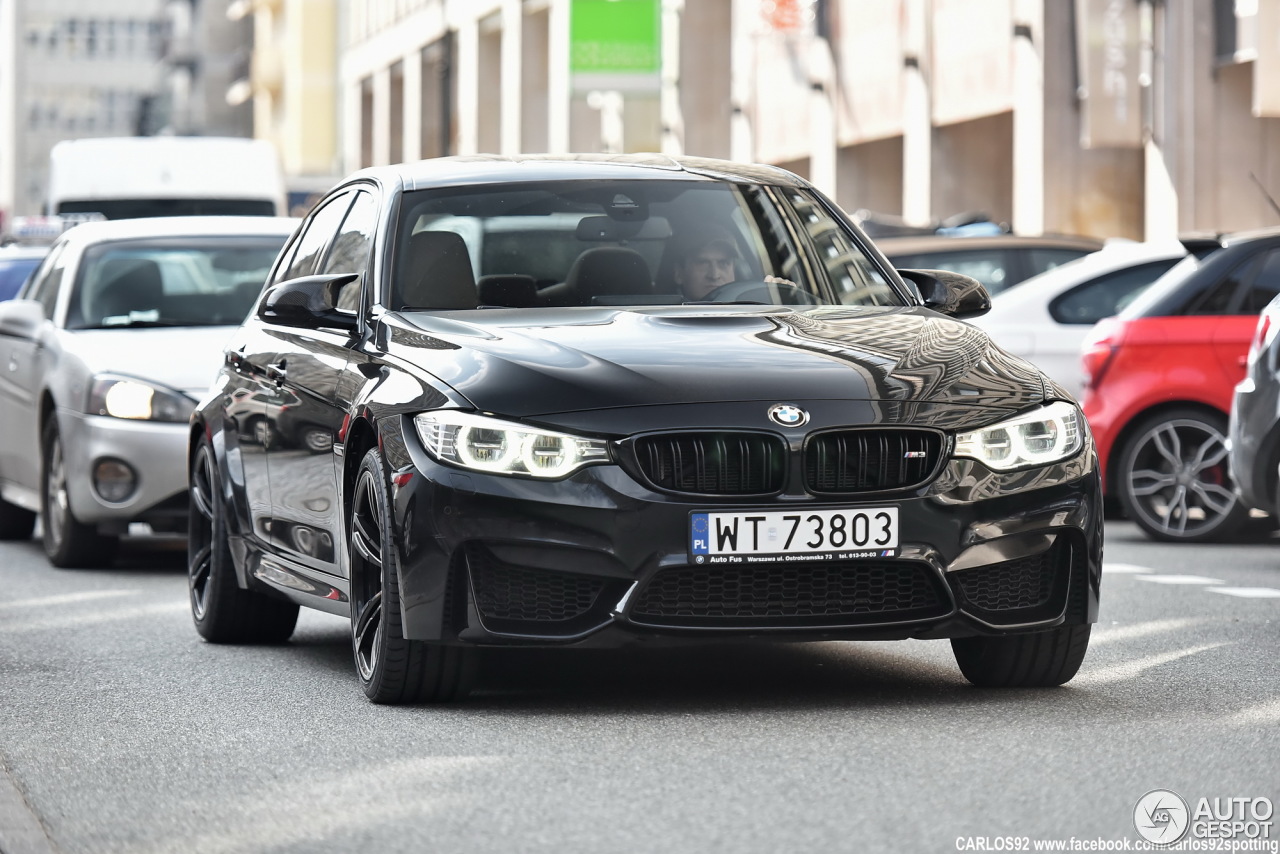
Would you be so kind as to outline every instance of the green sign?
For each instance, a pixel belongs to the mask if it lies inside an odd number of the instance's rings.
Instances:
[[[570,31],[570,70],[573,75],[657,75],[661,66],[660,22],[661,18],[661,0],[572,0]]]

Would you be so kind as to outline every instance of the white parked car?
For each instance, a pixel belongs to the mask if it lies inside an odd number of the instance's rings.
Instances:
[[[163,531],[185,531],[187,519],[186,449],[189,417],[223,363],[223,345],[258,300],[267,273],[298,220],[266,217],[176,217],[85,223],[61,235],[14,300],[0,303],[0,479],[0,540],[30,537],[37,512],[43,516],[43,543],[50,562],[57,566],[100,565],[110,561],[121,534],[136,520]]]
[[[1197,239],[1180,242],[1146,243],[1119,241],[1108,243],[1103,249],[1030,278],[992,297],[992,311],[968,321],[986,330],[1000,347],[1033,363],[1077,398],[1083,393],[1085,375],[1080,358],[1080,346],[1092,326],[1102,318],[1112,316],[1190,252],[1201,256],[1219,245],[1213,239]]]

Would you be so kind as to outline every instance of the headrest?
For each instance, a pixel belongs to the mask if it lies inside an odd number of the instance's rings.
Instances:
[[[163,300],[163,280],[159,266],[154,260],[142,258],[112,258],[104,261],[99,271],[99,283],[93,311],[99,318],[128,315],[128,313],[161,309]]]
[[[584,304],[589,304],[592,296],[617,295],[637,295],[654,293],[647,262],[636,250],[625,247],[604,246],[592,248],[585,251],[576,259],[566,278],[566,287]]]
[[[411,235],[402,275],[401,290],[401,305],[408,308],[453,310],[474,309],[478,304],[475,280],[466,243],[458,233],[443,231],[424,231]]]

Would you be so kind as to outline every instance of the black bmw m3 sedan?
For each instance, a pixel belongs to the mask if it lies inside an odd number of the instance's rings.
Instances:
[[[190,438],[190,593],[195,625],[203,638],[224,643],[283,642],[292,634],[300,605],[350,617],[356,671],[367,697],[385,703],[444,701],[466,695],[479,647],[757,641],[950,639],[963,676],[981,686],[1052,686],[1076,675],[1097,613],[1102,541],[1100,492],[1093,440],[1075,401],[1032,366],[1002,351],[965,319],[988,309],[988,295],[973,279],[937,271],[894,271],[856,225],[802,179],[777,168],[655,155],[450,158],[363,170],[334,188],[304,221],[278,258],[259,303],[228,345],[218,382],[193,416]]]

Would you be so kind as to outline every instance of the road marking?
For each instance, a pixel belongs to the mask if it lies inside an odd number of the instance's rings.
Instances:
[[[1147,567],[1137,565],[1118,563],[1103,563],[1103,572],[1109,574],[1141,574],[1150,573],[1155,571]]]
[[[184,601],[177,601],[77,615],[66,615],[30,620],[14,620],[0,623],[0,633],[16,633],[77,628],[93,625],[147,617],[174,614],[189,611],[189,604]]]
[[[1207,587],[1207,591],[1242,598],[1280,598],[1280,589],[1261,587]]]
[[[1140,580],[1167,585],[1221,585],[1226,583],[1222,580],[1208,577],[1193,575],[1139,575]]]
[[[1091,645],[1116,641],[1125,641],[1161,633],[1177,631],[1208,622],[1205,618],[1171,618],[1143,622],[1111,628],[1107,627],[1096,627],[1090,638]]]
[[[1105,685],[1129,681],[1146,671],[1172,662],[1227,645],[1225,641],[1146,657],[1084,672],[1072,682],[1076,685]]]
[[[136,595],[140,590],[118,590],[90,591],[56,595],[30,599],[7,601],[0,601],[0,608],[36,608],[61,605],[123,596]]]

